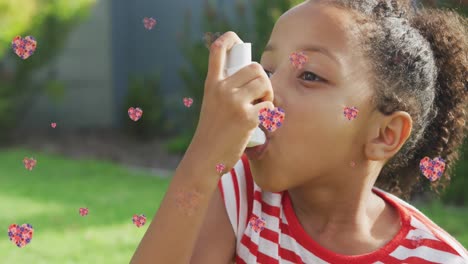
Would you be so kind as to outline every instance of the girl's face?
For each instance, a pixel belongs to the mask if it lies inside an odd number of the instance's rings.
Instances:
[[[341,182],[346,185],[346,178],[353,169],[352,162],[358,167],[363,158],[363,145],[370,122],[375,119],[370,103],[371,88],[369,88],[364,60],[357,51],[353,37],[344,27],[354,23],[346,12],[333,7],[329,7],[308,1],[295,7],[282,15],[275,25],[266,49],[262,55],[261,62],[270,78],[274,92],[274,105],[285,109],[285,119],[282,126],[272,133],[269,144],[263,156],[259,159],[250,161],[252,173],[256,183],[265,190],[273,192],[283,191],[308,182],[319,183],[332,183]],[[301,51],[308,57],[308,61],[299,69],[295,68],[288,58],[292,53]],[[349,121],[344,114],[344,107],[358,107],[357,119]]]

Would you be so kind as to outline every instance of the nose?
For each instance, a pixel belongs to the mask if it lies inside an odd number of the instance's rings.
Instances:
[[[278,71],[275,71],[277,72],[271,74],[270,79],[274,96],[273,104],[277,107],[281,106],[282,104],[282,89],[279,88],[282,87],[286,84],[284,83],[285,78],[280,75]]]

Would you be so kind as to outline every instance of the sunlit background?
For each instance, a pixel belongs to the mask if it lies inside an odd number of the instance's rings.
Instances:
[[[153,0],[126,1],[121,0],[0,0],[0,231],[0,263],[70,264],[75,263],[128,263],[136,247],[158,207],[173,172],[190,142],[198,120],[208,62],[208,52],[204,37],[205,32],[218,32],[235,31],[244,41],[253,43],[253,60],[258,61],[275,21],[282,13],[302,1],[272,0],[241,1]],[[418,194],[412,201],[427,215],[468,247],[468,159],[464,154],[459,163],[450,188],[438,200],[427,193]],[[34,227],[32,242],[21,248],[9,241],[8,228],[13,223],[21,225],[27,223]],[[11,42],[16,35],[23,37],[32,36],[37,40],[37,47],[33,55],[23,61],[12,51]],[[468,1],[424,1],[423,5],[454,8],[466,16],[468,8]],[[144,111],[140,120],[132,122],[127,112],[130,107],[139,107]],[[134,214],[146,214],[148,223],[140,228],[131,223]],[[32,170],[26,170],[23,158],[33,158],[38,162]],[[151,28],[145,28],[143,21],[145,17],[156,19],[156,24]],[[183,97],[194,99],[189,108],[184,104]],[[88,208],[89,212],[85,217],[79,214],[79,208]]]

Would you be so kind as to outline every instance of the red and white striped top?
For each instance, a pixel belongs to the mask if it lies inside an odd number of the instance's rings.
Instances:
[[[295,263],[346,264],[378,264],[427,263],[468,264],[468,252],[462,245],[414,207],[397,197],[377,188],[373,188],[375,193],[397,208],[401,217],[402,228],[394,238],[382,248],[369,254],[350,256],[337,254],[321,246],[316,242],[304,231],[295,214],[287,192],[277,193],[264,192],[255,184],[252,178],[248,161],[245,154],[230,172],[222,176],[218,186],[221,191],[225,206],[236,237],[236,264],[244,263],[253,264],[257,263],[268,264],[278,263],[285,264]],[[263,230],[257,232],[248,224],[251,217],[265,218],[265,225]]]

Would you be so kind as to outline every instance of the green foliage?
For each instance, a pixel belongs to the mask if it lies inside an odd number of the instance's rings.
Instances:
[[[468,192],[466,191],[468,188],[468,139],[462,148],[463,154],[460,159],[456,165],[456,168],[451,179],[450,184],[444,192],[441,197],[443,202],[463,206],[468,206]]]
[[[184,133],[168,141],[164,146],[168,153],[173,154],[180,154],[185,152],[187,148],[190,144],[193,136],[187,133]]]
[[[454,9],[456,11],[460,14],[465,15],[463,16],[468,16],[468,6],[465,2],[465,4],[461,4],[459,0],[439,0],[441,1],[436,1],[439,8],[443,7],[444,8]]]
[[[252,59],[259,62],[263,48],[267,43],[274,24],[280,15],[292,7],[302,2],[301,0],[283,0],[274,2],[266,0],[257,0],[249,3],[254,9],[254,16],[255,24],[254,28],[249,26],[246,19],[246,12],[245,3],[242,1],[236,1],[235,20],[237,22],[232,23],[227,20],[227,16],[223,11],[218,11],[216,5],[209,1],[205,1],[203,10],[204,10],[202,26],[205,32],[221,32],[234,31],[243,41],[252,43]],[[184,27],[178,43],[188,63],[181,68],[179,73],[185,85],[184,96],[193,98],[194,102],[189,113],[181,117],[185,120],[183,129],[185,133],[175,140],[181,151],[186,149],[190,142],[187,135],[193,135],[196,128],[203,98],[204,86],[204,82],[207,74],[208,66],[209,50],[205,45],[202,34],[194,42],[190,37],[193,30],[191,27],[191,14],[189,10],[184,18]]]
[[[0,67],[0,129],[5,132],[14,127],[12,121],[23,115],[34,98],[45,88],[50,88],[55,85],[49,80],[31,80],[32,73],[51,62],[59,55],[63,48],[68,35],[74,27],[88,15],[90,8],[97,0],[78,0],[74,1],[64,0],[24,0],[18,5],[18,1],[8,0],[0,0],[0,61],[11,69],[9,78],[4,78],[5,69]],[[18,35],[24,38],[29,35],[34,37],[38,43],[35,53],[25,61],[20,58],[11,50],[11,40]],[[53,89],[59,93],[57,83]]]
[[[127,114],[122,115],[125,123],[125,131],[139,139],[150,139],[156,136],[167,136],[171,128],[169,123],[166,118],[163,110],[165,106],[161,90],[160,79],[160,74],[157,74],[152,77],[133,77],[130,81],[130,86],[122,112],[127,113],[130,107],[140,107],[143,111],[143,115],[137,122],[131,120]]]

